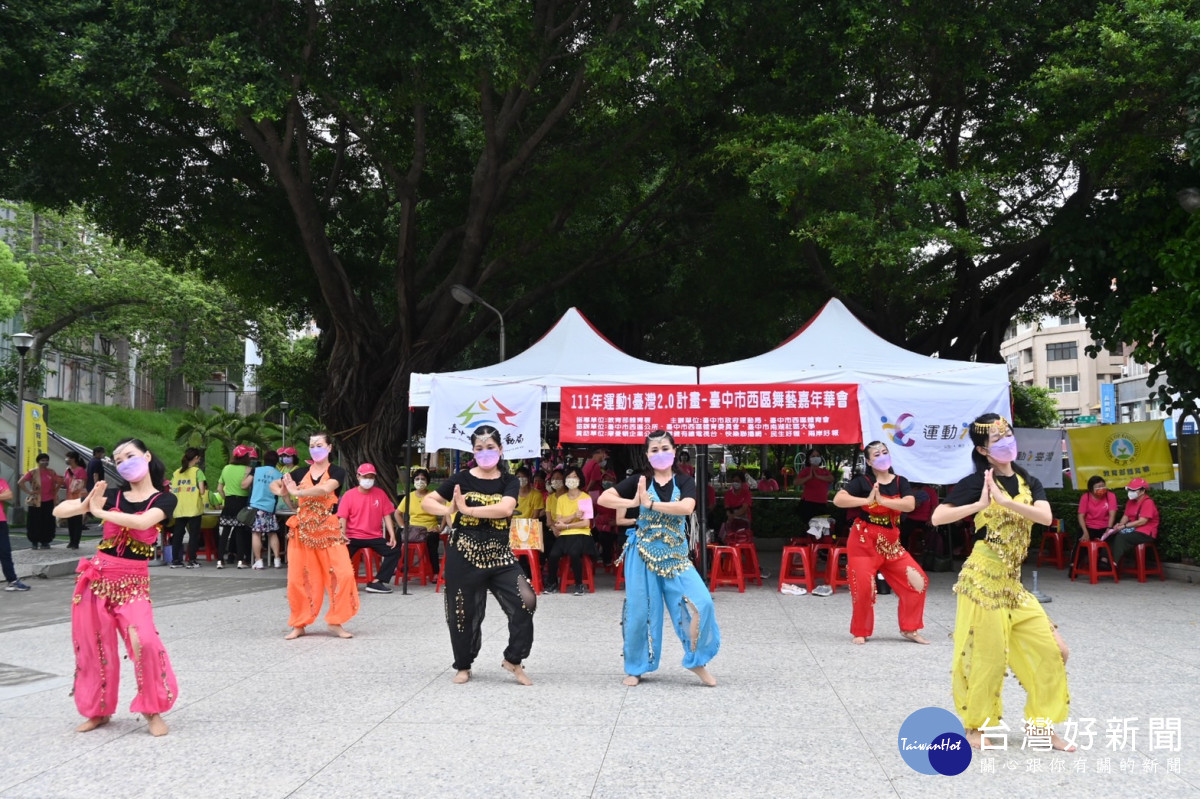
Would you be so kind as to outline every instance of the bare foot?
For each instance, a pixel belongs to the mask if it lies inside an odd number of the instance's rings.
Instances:
[[[344,629],[341,625],[331,624],[328,626],[330,631],[338,637],[344,639],[354,638],[352,634]]]
[[[867,638],[862,636],[855,636],[852,640],[853,643],[857,645],[863,645],[867,642]]]
[[[151,735],[155,737],[160,737],[165,736],[168,732],[168,727],[160,714],[143,714],[148,722],[148,728]]]
[[[1067,742],[1055,733],[1052,733],[1052,745],[1053,749],[1070,753],[1076,751],[1076,745]]]
[[[623,685],[631,687],[637,686],[640,682],[640,677],[635,675],[627,675],[623,681]]]
[[[76,732],[86,732],[94,730],[109,723],[111,716],[100,716],[90,718],[81,724],[76,728]]]
[[[293,627],[289,633],[285,636],[285,640],[293,640],[299,638],[305,634],[305,627]]]
[[[698,666],[688,669],[698,676],[703,684],[710,687],[715,687],[717,683],[716,679],[710,674],[704,666]]]
[[[517,682],[522,685],[529,686],[533,685],[532,681],[526,674],[522,665],[513,664],[505,660],[502,663],[502,667],[513,674],[516,678]]]
[[[458,670],[453,678],[452,682],[455,684],[464,684],[469,681],[471,674],[470,670]]]
[[[918,631],[907,631],[909,632],[902,631],[901,633],[903,637],[919,644],[928,644],[931,642],[920,635]]]
[[[977,750],[981,750],[981,745],[982,733],[977,729],[965,729],[965,738],[973,749]]]

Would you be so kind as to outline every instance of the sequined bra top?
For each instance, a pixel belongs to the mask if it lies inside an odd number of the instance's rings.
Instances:
[[[688,542],[686,532],[686,517],[664,513],[654,509],[642,507],[637,518],[636,527],[631,535],[631,542],[636,546],[640,556],[650,571],[664,577],[674,577],[684,571],[690,564],[688,557]],[[670,502],[680,501],[680,490],[672,476]]]
[[[156,544],[163,525],[159,523],[143,530],[137,530],[119,525],[110,521],[105,521],[103,525],[103,538],[96,548],[101,551],[109,551],[119,557],[130,557],[126,553],[126,549],[137,559],[148,559],[154,556]],[[148,499],[144,508],[133,515],[140,515],[153,507],[155,501],[162,492],[157,492]],[[121,510],[122,491],[118,491],[112,507],[119,512],[127,512]]]
[[[1028,550],[1031,538],[1032,522],[1014,511],[1004,508],[993,499],[989,505],[975,515],[975,526],[977,531],[986,528],[987,532],[984,540],[1019,580],[1020,570]],[[1019,488],[1016,496],[1012,497],[1016,502],[1027,505],[1033,505],[1032,493],[1025,479],[1017,474]],[[996,485],[998,490],[1007,493],[997,480]]]

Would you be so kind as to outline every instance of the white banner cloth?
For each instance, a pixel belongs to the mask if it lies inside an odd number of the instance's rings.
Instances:
[[[471,452],[473,448],[470,437],[475,429],[486,424],[499,430],[503,445],[505,459],[531,458],[540,456],[541,428],[540,414],[544,388],[540,386],[514,383],[506,385],[484,384],[474,380],[462,380],[433,376],[426,439],[426,452],[435,452],[442,448]]]
[[[1024,468],[1041,482],[1045,488],[1061,488],[1063,484],[1063,431],[1059,429],[1042,429],[1016,428],[1015,432],[1019,453],[1016,463]]]
[[[965,388],[951,385],[916,389],[910,382],[877,382],[860,385],[859,401],[863,443],[879,440],[888,445],[895,472],[914,482],[943,485],[954,484],[974,470],[970,455],[972,445],[968,434],[969,426],[977,416],[992,411],[1008,419],[1011,415],[1008,384],[1001,384],[990,390],[982,387]]]

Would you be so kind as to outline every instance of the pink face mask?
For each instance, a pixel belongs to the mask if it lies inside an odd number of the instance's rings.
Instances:
[[[322,461],[328,457],[330,450],[328,447],[310,447],[309,452],[314,461]]]
[[[1015,437],[1010,435],[995,442],[989,448],[989,453],[993,460],[999,463],[1010,463],[1016,459],[1018,452]]]
[[[484,450],[476,451],[474,455],[475,459],[479,466],[485,469],[490,469],[496,466],[499,462],[500,458],[500,454],[499,450],[492,450],[486,449]]]
[[[670,468],[673,464],[675,459],[675,455],[674,451],[667,451],[649,454],[648,459],[652,467],[657,470],[664,470]]]
[[[137,482],[146,476],[149,466],[148,462],[144,457],[135,456],[123,461],[117,465],[117,470],[123,479],[131,483]]]

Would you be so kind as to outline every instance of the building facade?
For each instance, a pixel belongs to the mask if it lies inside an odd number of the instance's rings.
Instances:
[[[1095,358],[1087,355],[1087,349],[1096,343],[1078,315],[1057,317],[1044,317],[1035,323],[1015,322],[1007,329],[1001,348],[1010,375],[1019,385],[1047,387],[1057,399],[1060,419],[1073,419],[1078,416],[1099,415],[1102,384],[1119,381],[1128,371],[1124,354],[1101,349]]]

